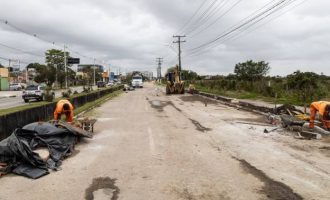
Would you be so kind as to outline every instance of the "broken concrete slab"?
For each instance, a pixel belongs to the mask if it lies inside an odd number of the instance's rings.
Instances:
[[[50,153],[48,149],[46,148],[40,148],[33,151],[33,152],[38,154],[43,161],[47,161],[49,159],[50,155]]]
[[[302,136],[309,139],[315,139],[319,140],[322,139],[322,135],[320,134],[309,131],[301,131],[300,134]]]

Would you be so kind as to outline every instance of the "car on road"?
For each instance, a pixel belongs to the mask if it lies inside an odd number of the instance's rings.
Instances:
[[[13,91],[17,91],[22,89],[23,88],[21,84],[17,83],[13,83],[9,85],[9,90]]]
[[[113,81],[109,81],[106,85],[107,86],[114,86],[114,82]]]
[[[98,89],[99,88],[102,87],[106,87],[106,83],[102,81],[98,81],[97,84]]]
[[[45,100],[46,94],[46,89],[45,91],[46,86],[44,85],[30,85],[26,87],[26,88],[23,92],[22,97],[24,101],[24,102],[28,103],[30,100],[34,100],[41,101]],[[55,97],[55,93],[54,91],[50,91],[50,95],[52,95],[54,99]]]

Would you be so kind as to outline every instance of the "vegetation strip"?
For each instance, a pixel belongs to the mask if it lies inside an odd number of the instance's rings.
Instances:
[[[30,104],[15,107],[11,108],[4,109],[0,109],[0,116],[6,115],[9,114],[16,112],[24,111],[25,110],[38,107],[41,106],[49,105],[53,103],[58,101],[59,100],[64,98],[62,97],[58,97],[52,102],[45,102],[47,101],[38,102],[28,103]],[[76,97],[84,96],[84,95],[96,93],[100,91],[110,89],[108,88],[104,88],[106,89],[101,89],[87,93],[81,93],[72,95],[69,99],[72,99]],[[115,90],[116,90],[116,87],[112,88]]]
[[[110,99],[111,99],[121,94],[123,92],[120,90],[116,91],[115,91],[104,96],[95,101],[87,103],[84,105],[74,110],[75,114],[77,115],[81,113],[94,108],[95,107],[100,105],[104,103]]]

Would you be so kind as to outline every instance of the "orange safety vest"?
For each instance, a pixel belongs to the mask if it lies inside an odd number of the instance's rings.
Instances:
[[[69,114],[67,116],[66,121],[69,122],[73,122],[74,112],[73,113],[74,108],[72,104],[71,105],[70,101],[66,100],[61,100],[57,102],[55,111],[54,112],[54,120],[58,120],[61,115],[61,114],[65,114],[65,110],[64,112],[63,107],[64,104],[68,104],[69,106]]]
[[[327,111],[327,106],[330,106],[330,102],[326,101],[317,101],[319,102],[315,102],[311,103],[310,108],[310,115],[311,113],[310,120],[310,128],[313,128],[314,126],[314,122],[317,111],[321,116],[321,120],[323,123],[325,128],[330,128],[330,121],[324,118],[326,117],[324,116]]]

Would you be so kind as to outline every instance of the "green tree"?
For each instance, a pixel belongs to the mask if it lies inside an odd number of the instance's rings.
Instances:
[[[319,75],[313,72],[303,72],[297,71],[287,76],[287,82],[289,89],[293,90],[301,97],[304,102],[306,102],[306,100],[310,101],[314,100],[317,94],[318,98],[319,98],[324,95],[319,89],[318,85]]]
[[[38,83],[45,83],[49,86],[50,86],[54,83],[55,79],[55,68],[41,64],[37,63],[32,63],[27,66],[28,70],[30,68],[34,68],[36,71],[36,76],[34,77],[34,81]]]
[[[250,60],[243,63],[239,63],[235,65],[234,73],[236,74],[238,78],[242,80],[249,81],[252,83],[260,79],[269,73],[270,68],[269,63],[267,63],[263,61],[255,62],[251,60]]]
[[[64,53],[62,50],[54,49],[50,49],[45,53],[46,57],[46,59],[47,69],[54,73],[54,83],[56,79],[56,74],[57,76],[57,80],[60,85],[61,89],[63,87],[65,83],[65,79],[66,75],[65,72],[64,57]],[[75,77],[75,73],[71,68],[72,65],[67,65],[67,70],[68,82],[70,82],[74,81]],[[69,58],[70,56],[69,52],[65,52],[66,56],[66,58]]]

